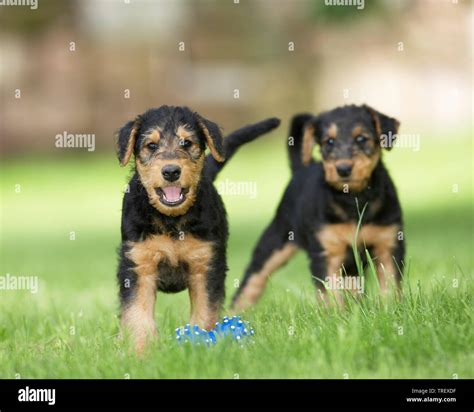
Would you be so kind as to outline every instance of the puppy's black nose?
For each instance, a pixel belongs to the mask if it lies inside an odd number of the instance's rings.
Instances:
[[[172,165],[167,165],[163,167],[161,172],[164,179],[170,182],[176,181],[180,176],[181,172],[181,168],[177,165],[176,165],[170,164]]]
[[[340,177],[349,177],[352,171],[352,165],[350,164],[341,164],[337,166],[336,167],[337,172]]]

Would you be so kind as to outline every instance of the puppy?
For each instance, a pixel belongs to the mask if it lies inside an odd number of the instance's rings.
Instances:
[[[242,310],[255,303],[261,295],[272,273],[287,262],[299,248],[305,250],[309,258],[312,278],[319,292],[317,296],[327,305],[326,284],[342,275],[356,275],[358,271],[352,245],[361,251],[362,264],[366,263],[366,247],[373,259],[382,293],[386,291],[388,279],[394,279],[399,288],[405,250],[401,209],[395,187],[382,161],[382,148],[391,150],[400,122],[367,106],[351,106],[338,108],[315,116],[308,114],[301,114],[293,117],[290,128],[289,155],[293,175],[278,207],[274,218],[259,240],[239,288],[233,299],[233,309]],[[315,143],[319,144],[322,161],[317,163],[312,157],[312,150]],[[335,290],[337,301],[341,302],[341,293]]]
[[[207,329],[214,327],[224,298],[224,282],[226,274],[226,249],[228,234],[226,214],[223,203],[212,182],[225,163],[241,145],[278,126],[279,120],[274,118],[237,130],[224,140],[217,125],[185,107],[162,106],[148,111],[125,124],[118,132],[118,157],[121,165],[125,166],[134,154],[135,160],[133,174],[123,200],[118,276],[120,292],[122,330],[131,336],[138,352],[142,351],[149,339],[157,335],[154,319],[156,291],[173,293],[188,289],[191,305],[191,323]],[[206,146],[211,155],[205,156]]]

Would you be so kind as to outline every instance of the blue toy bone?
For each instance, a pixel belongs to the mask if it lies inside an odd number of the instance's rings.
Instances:
[[[220,324],[218,321],[212,330],[208,331],[201,329],[196,325],[192,326],[187,324],[182,328],[176,328],[176,339],[179,344],[186,343],[209,346],[214,345],[220,340],[230,337],[233,341],[241,342],[248,340],[254,335],[254,331],[250,326],[249,322],[245,322],[241,320],[240,316],[234,316],[229,319],[226,315]]]
[[[230,320],[226,315],[223,319],[222,323],[217,322],[216,326],[213,330],[216,332],[219,337],[224,337],[231,336],[233,340],[239,341],[244,338],[253,336],[254,332],[247,321],[247,324],[240,319],[240,316],[233,316]]]

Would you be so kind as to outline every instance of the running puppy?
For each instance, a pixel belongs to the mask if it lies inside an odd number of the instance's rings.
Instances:
[[[120,292],[122,330],[128,333],[134,341],[137,351],[141,352],[149,338],[157,335],[154,319],[154,309],[157,290],[172,293],[188,289],[191,303],[191,322],[207,329],[214,326],[224,297],[224,282],[226,274],[226,248],[228,233],[226,214],[223,203],[212,183],[220,169],[241,145],[277,127],[280,120],[273,118],[239,129],[224,140],[217,125],[185,107],[162,106],[148,111],[123,126],[118,133],[118,157],[121,165],[126,166],[133,154],[135,158],[134,172],[123,200],[121,231],[122,241],[119,252],[120,258],[118,277]],[[205,156],[206,145],[211,155]]]
[[[381,159],[383,147],[390,151],[398,130],[399,122],[367,106],[356,106],[352,105],[339,108],[314,116],[310,114],[301,114],[294,117],[290,126],[289,155],[293,176],[278,207],[276,215],[259,240],[239,288],[233,299],[233,308],[240,311],[257,302],[263,291],[271,274],[288,261],[299,248],[304,249],[309,256],[312,278],[319,292],[316,296],[328,304],[325,282],[340,276],[357,274],[352,245],[357,244],[364,262],[366,246],[373,258],[382,292],[386,291],[388,279],[394,278],[399,288],[400,284],[405,249],[403,235],[402,213],[395,187]],[[320,146],[322,162],[315,162],[311,156],[315,142]],[[356,240],[357,225],[361,217],[361,226]],[[336,298],[341,301],[341,294],[335,291]]]

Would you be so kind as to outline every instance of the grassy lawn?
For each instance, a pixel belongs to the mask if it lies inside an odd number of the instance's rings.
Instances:
[[[261,302],[243,316],[256,329],[254,343],[240,347],[231,342],[222,342],[213,348],[176,346],[173,330],[188,321],[189,305],[187,292],[174,295],[158,294],[156,316],[161,339],[143,359],[129,355],[128,348],[117,340],[118,325],[117,316],[118,303],[115,274],[122,190],[126,182],[127,170],[120,169],[114,156],[94,153],[83,156],[28,157],[5,160],[1,168],[1,232],[0,276],[39,276],[39,289],[36,295],[26,290],[0,290],[0,378],[47,378],[288,378],[474,378],[473,274],[472,154],[464,148],[470,141],[468,136],[453,143],[446,138],[417,152],[399,150],[384,156],[398,187],[405,216],[409,266],[402,302],[380,302],[373,287],[361,302],[352,302],[345,311],[324,311],[316,306],[306,257],[301,253],[274,276]],[[264,138],[241,151],[221,175],[220,181],[255,181],[259,190],[255,200],[245,196],[225,196],[231,231],[228,253],[229,261],[227,296],[229,300],[235,290],[234,281],[241,278],[253,245],[271,217],[288,179],[287,165],[282,136]]]

